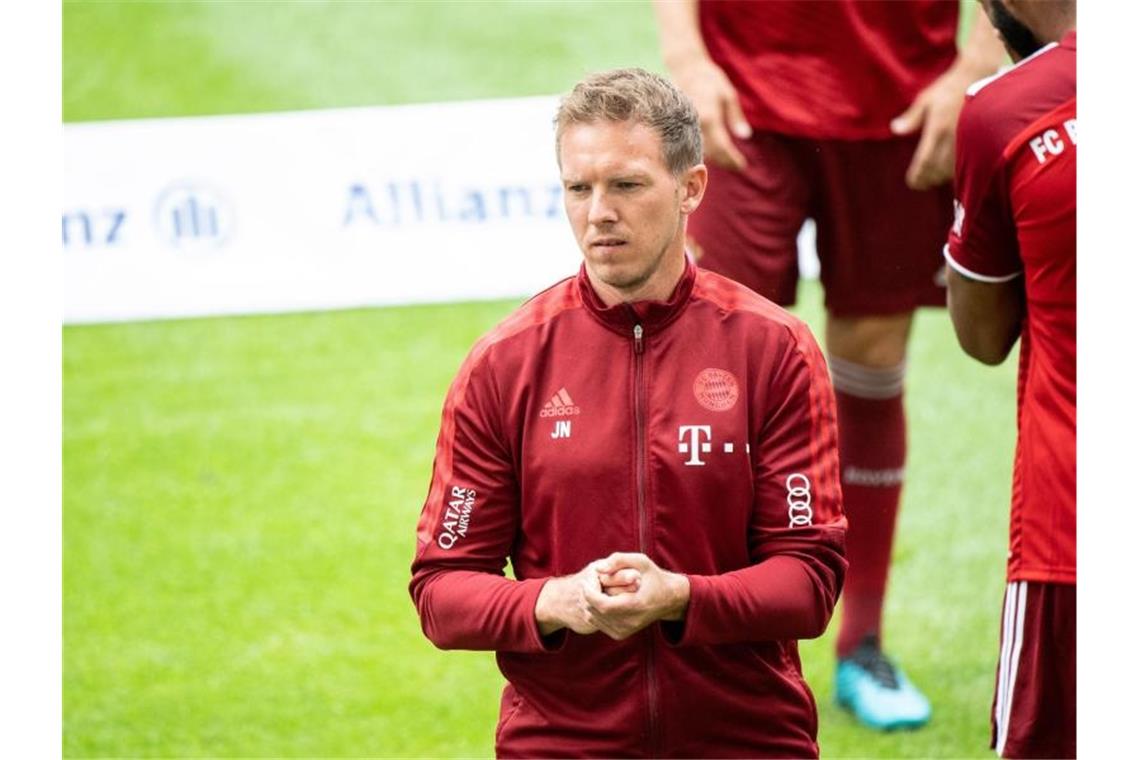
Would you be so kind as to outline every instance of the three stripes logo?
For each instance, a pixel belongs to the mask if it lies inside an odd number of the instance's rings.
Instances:
[[[544,405],[540,412],[540,417],[546,418],[555,417],[564,417],[582,414],[580,408],[574,403],[564,386]]]

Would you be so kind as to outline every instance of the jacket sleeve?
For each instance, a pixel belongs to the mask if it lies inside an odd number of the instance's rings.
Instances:
[[[503,436],[497,391],[485,351],[477,345],[465,362],[450,389],[444,405],[429,493],[419,520],[410,591],[425,634],[438,648],[510,651],[543,651],[545,647],[534,618],[534,606],[545,579],[518,581],[504,577],[504,570],[517,530],[519,515],[518,493],[510,451]]]
[[[751,565],[743,569],[712,576],[690,575],[690,599],[683,625],[666,626],[665,635],[678,645],[815,638],[824,632],[840,592],[847,565],[844,555],[846,524],[841,502],[834,395],[823,356],[806,326],[799,322],[790,327],[790,341],[767,386],[764,419],[753,445],[754,503],[748,539]]]

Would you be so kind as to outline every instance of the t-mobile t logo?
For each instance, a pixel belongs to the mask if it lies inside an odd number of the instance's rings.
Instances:
[[[683,454],[690,454],[689,459],[684,462],[685,465],[694,466],[702,466],[707,464],[699,458],[699,453],[709,453],[711,449],[711,426],[684,425],[679,427],[679,438],[678,451]]]

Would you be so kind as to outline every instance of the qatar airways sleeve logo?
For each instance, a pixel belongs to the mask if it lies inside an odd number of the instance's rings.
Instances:
[[[471,515],[477,494],[474,488],[452,487],[451,496],[444,513],[441,532],[437,539],[438,545],[445,550],[451,549],[460,538],[466,536],[469,528]]]

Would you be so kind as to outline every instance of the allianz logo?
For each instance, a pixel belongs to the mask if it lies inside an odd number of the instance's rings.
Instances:
[[[220,247],[232,236],[235,218],[232,206],[222,194],[203,183],[183,181],[172,184],[160,193],[154,208],[154,224],[159,237],[170,246],[183,250]]]
[[[440,179],[415,178],[367,184],[360,182],[348,185],[341,226],[350,227],[362,224],[385,227],[428,224],[479,224],[498,220],[561,219],[563,204],[561,184],[556,183],[546,184],[522,183],[475,186],[452,185]]]
[[[232,237],[236,218],[233,206],[224,195],[207,184],[198,181],[180,180],[168,185],[157,194],[152,213],[154,230],[158,238],[169,247],[182,251],[220,248]],[[136,220],[140,215],[124,206],[101,206],[67,208],[62,215],[62,241],[65,249],[114,248],[137,240]]]

